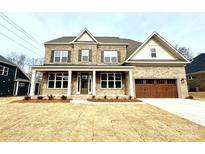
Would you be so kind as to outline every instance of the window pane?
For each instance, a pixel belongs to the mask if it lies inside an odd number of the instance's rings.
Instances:
[[[117,62],[117,57],[112,57],[111,60],[113,63]]]
[[[0,71],[4,69],[2,68],[4,67],[0,66]]]
[[[56,74],[56,80],[62,80],[62,74]]]
[[[3,75],[8,75],[8,72],[5,72],[5,70]]]
[[[4,74],[3,73],[2,69],[1,71],[0,69],[0,75]]]
[[[151,48],[151,57],[156,57],[156,48]]]
[[[88,56],[82,56],[82,61],[86,61],[87,63],[88,59]]]
[[[55,54],[54,52],[55,57],[60,57],[60,51],[55,51]]]
[[[82,52],[82,56],[89,56],[89,50],[81,50]]]
[[[56,88],[61,88],[61,81],[56,81]]]
[[[121,74],[115,74],[115,80],[121,80]]]
[[[67,57],[62,57],[62,62],[67,62]]]
[[[68,51],[62,51],[62,57],[67,57],[68,55]]]
[[[68,86],[68,81],[63,81],[63,88],[67,88]]]
[[[48,88],[54,88],[54,81],[49,81]]]
[[[107,80],[107,74],[101,74],[101,80]]]
[[[115,84],[116,88],[121,88],[121,81],[116,81]]]
[[[60,62],[60,57],[55,57],[55,62]]]
[[[101,88],[107,88],[107,82],[105,81],[101,81]]]
[[[110,88],[114,88],[114,81],[109,81],[108,84],[109,89]]]
[[[110,62],[110,57],[106,57],[104,58],[105,62]]]
[[[108,74],[108,80],[114,80],[114,74]]]
[[[49,74],[49,80],[55,80],[55,74]]]
[[[68,80],[68,74],[64,74],[63,76],[63,80]]]

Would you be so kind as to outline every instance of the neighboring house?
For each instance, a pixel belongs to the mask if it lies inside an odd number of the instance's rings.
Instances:
[[[29,93],[30,80],[28,76],[19,68],[13,63],[2,56],[0,54],[0,96],[15,96],[28,95]]]
[[[184,65],[190,62],[182,55],[163,38],[155,32],[148,37],[143,43],[134,40],[115,37],[104,37],[94,36],[85,28],[78,36],[70,36],[58,38],[44,43],[45,47],[45,55],[44,66],[32,66],[32,78],[30,95],[34,96],[35,80],[36,72],[43,72],[43,77],[41,91],[41,95],[56,95],[54,96],[66,95],[73,98],[87,98],[93,95],[97,97],[108,96],[115,96],[126,97],[130,96],[135,97],[159,97],[163,98],[168,97],[178,97],[183,98],[188,96],[186,77]]]
[[[194,58],[192,62],[191,63],[186,65],[186,72],[188,85],[189,91],[205,91],[205,53],[203,53]]]

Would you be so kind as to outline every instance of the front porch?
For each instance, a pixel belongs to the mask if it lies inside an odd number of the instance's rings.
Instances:
[[[32,69],[32,74],[31,85],[30,96],[34,96],[35,82],[35,77],[37,72],[42,72],[43,76],[41,84],[41,91],[40,95],[46,96],[49,95],[60,96],[64,95],[70,98],[75,99],[85,99],[93,97],[91,96],[102,97],[106,96],[110,98],[112,97],[114,98],[117,96],[124,98],[128,98],[130,96],[135,97],[135,93],[133,76],[132,72],[133,68],[132,66],[60,66],[34,66]]]

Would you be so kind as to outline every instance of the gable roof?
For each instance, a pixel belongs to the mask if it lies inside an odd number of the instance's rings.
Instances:
[[[172,45],[156,32],[153,32],[138,48],[133,52],[132,53],[125,61],[127,63],[129,63],[129,61],[136,53],[140,51],[140,49],[142,49],[145,45],[150,40],[154,37],[156,37],[158,39],[170,48],[172,52],[178,56],[183,60],[184,60],[185,63],[189,63],[189,60],[187,59],[172,46]]]
[[[195,57],[191,63],[186,65],[185,69],[187,74],[190,73],[194,73],[202,71],[205,71],[205,53],[201,53],[201,54]]]
[[[116,37],[100,36],[95,36],[95,38],[98,42],[103,44],[103,43],[107,44],[111,43],[109,44],[123,44],[127,46],[127,50],[126,57],[130,56],[130,54],[136,50],[142,43],[137,41],[125,38]],[[46,42],[43,44],[59,44],[70,43],[77,37],[71,36],[65,36],[63,37],[62,37],[52,40]]]
[[[13,66],[16,66],[16,64],[15,64],[4,57],[0,55],[0,62]]]
[[[28,79],[29,80],[31,79],[28,77],[29,76],[25,74],[23,70],[22,72],[22,69],[21,69],[15,64],[1,55],[0,56],[0,62],[8,65],[13,66],[20,70]]]
[[[97,44],[98,42],[92,34],[85,28],[85,29],[78,34],[77,37],[76,36],[72,42],[73,43],[77,41],[84,33],[87,33]]]

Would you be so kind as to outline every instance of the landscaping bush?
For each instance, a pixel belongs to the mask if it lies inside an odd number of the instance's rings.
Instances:
[[[186,99],[194,99],[194,97],[192,96],[187,96]]]
[[[93,94],[92,99],[95,99],[95,95],[94,96]]]
[[[54,96],[52,95],[48,95],[48,99],[51,100],[55,99],[54,98]]]
[[[31,98],[31,96],[26,96],[25,95],[24,100],[30,100]]]
[[[129,100],[133,99],[132,98],[132,96],[129,96]]]
[[[105,94],[104,99],[107,99],[107,96]]]
[[[117,101],[119,98],[119,96],[116,96]]]
[[[43,98],[43,96],[38,96],[37,98],[38,100],[42,100]]]
[[[67,100],[67,96],[62,95],[61,98],[61,100]]]

